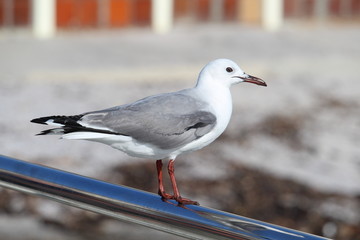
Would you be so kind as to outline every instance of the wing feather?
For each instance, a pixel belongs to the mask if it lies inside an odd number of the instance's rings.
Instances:
[[[85,113],[78,123],[88,128],[99,129],[110,131],[116,134],[120,134],[130,136],[140,142],[146,143],[150,143],[162,149],[172,149],[186,144],[205,135],[212,130],[216,123],[216,116],[207,110],[207,105],[203,102],[197,100],[185,94],[180,93],[163,94],[150,97],[140,100],[135,103],[112,108],[94,112]]]

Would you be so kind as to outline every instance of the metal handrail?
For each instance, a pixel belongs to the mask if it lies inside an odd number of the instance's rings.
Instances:
[[[23,161],[0,155],[0,186],[26,193],[47,198],[69,205],[101,214],[125,221],[139,224],[145,226],[191,239],[268,239],[285,240],[300,239],[325,239],[320,237],[251,219],[213,209],[197,206],[178,207],[174,201],[163,202],[158,195],[131,188],[113,184],[55,169]]]

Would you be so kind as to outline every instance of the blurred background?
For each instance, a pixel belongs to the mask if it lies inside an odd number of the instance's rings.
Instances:
[[[205,64],[216,58],[229,58],[238,63],[245,72],[263,79],[269,84],[267,88],[243,83],[232,88],[234,106],[232,119],[225,133],[211,145],[199,151],[178,157],[176,163],[178,181],[183,195],[199,202],[203,205],[334,239],[360,239],[360,4],[359,0],[83,0],[0,0],[0,138],[1,154],[152,192],[157,192],[155,161],[132,158],[105,145],[84,141],[58,140],[56,136],[38,137],[33,136],[44,128],[29,122],[33,118],[56,114],[71,115],[128,103],[148,95],[191,87],[195,84],[198,73]],[[150,239],[181,239],[175,236],[121,222],[46,200],[0,188],[0,239],[143,239],[145,235]]]

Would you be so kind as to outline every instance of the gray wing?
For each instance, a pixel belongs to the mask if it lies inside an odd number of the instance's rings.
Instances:
[[[87,127],[109,130],[117,134],[128,135],[140,142],[146,143],[150,143],[162,149],[170,149],[182,146],[205,135],[212,130],[216,123],[216,116],[207,110],[207,104],[181,92],[176,93],[163,94],[145,98],[134,103],[94,112],[85,113],[79,123]]]

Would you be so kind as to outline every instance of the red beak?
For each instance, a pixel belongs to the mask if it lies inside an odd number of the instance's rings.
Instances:
[[[238,77],[242,79],[243,79],[244,82],[247,82],[263,86],[267,86],[267,84],[262,79],[249,75],[246,77]]]

